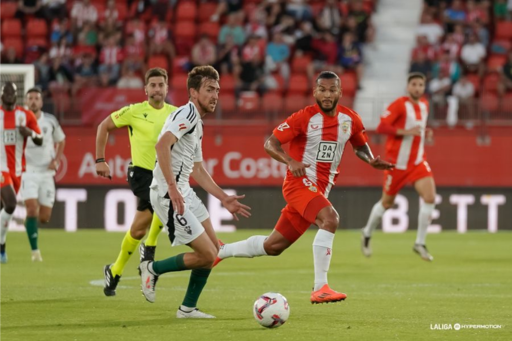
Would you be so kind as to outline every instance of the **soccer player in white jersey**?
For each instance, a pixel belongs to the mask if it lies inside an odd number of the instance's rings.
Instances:
[[[65,145],[65,135],[55,116],[42,111],[43,103],[41,90],[37,88],[32,88],[26,93],[25,103],[28,108],[34,113],[36,117],[43,136],[43,142],[42,146],[38,146],[28,139],[25,152],[26,162],[26,169],[22,176],[21,196],[25,202],[27,214],[25,225],[32,252],[32,261],[42,261],[42,257],[38,246],[38,223],[48,223],[50,219],[55,199],[55,186],[54,177],[59,166],[63,153]]]
[[[219,74],[212,66],[200,66],[195,68],[188,74],[187,85],[190,101],[168,117],[156,145],[157,161],[153,174],[150,196],[152,206],[162,223],[166,225],[172,246],[188,245],[194,252],[183,253],[160,261],[143,260],[139,267],[141,275],[143,296],[151,303],[155,301],[155,286],[159,276],[165,273],[192,269],[189,285],[183,302],[177,312],[177,318],[215,318],[197,309],[197,302],[207,280],[219,249],[219,244],[206,208],[190,186],[189,181],[190,175],[206,191],[220,200],[238,221],[237,213],[248,218],[250,208],[238,202],[245,196],[229,196],[215,183],[203,165],[202,149],[203,125],[201,118],[214,111],[218,100],[219,89]]]

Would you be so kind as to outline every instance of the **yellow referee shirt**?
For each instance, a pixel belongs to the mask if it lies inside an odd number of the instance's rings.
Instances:
[[[131,155],[133,165],[150,170],[154,169],[156,158],[156,153],[155,146],[163,126],[168,116],[178,108],[164,102],[163,109],[156,109],[150,105],[147,101],[130,105],[112,113],[111,117],[117,128],[128,126],[129,137],[131,146]]]

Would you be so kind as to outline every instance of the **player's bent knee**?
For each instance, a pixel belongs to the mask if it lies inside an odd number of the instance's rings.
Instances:
[[[279,256],[286,248],[281,245],[277,244],[270,244],[268,245],[264,244],[264,248],[267,255],[272,256]]]
[[[4,205],[4,209],[6,213],[11,214],[13,214],[16,208],[16,204],[14,203],[15,204],[9,203],[5,203]]]

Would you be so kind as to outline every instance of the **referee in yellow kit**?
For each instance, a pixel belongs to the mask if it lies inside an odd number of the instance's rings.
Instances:
[[[128,260],[146,233],[147,228],[151,224],[149,235],[145,243],[141,244],[140,251],[142,260],[153,260],[158,236],[162,228],[162,224],[153,212],[149,196],[156,156],[155,146],[159,135],[168,116],[178,108],[164,102],[168,92],[168,76],[166,70],[159,68],[152,68],[145,74],[145,90],[148,100],[141,103],[132,104],[112,113],[98,127],[96,139],[96,171],[98,175],[107,178],[111,178],[110,169],[105,157],[105,148],[110,131],[127,126],[130,140],[132,163],[128,170],[128,182],[134,194],[138,199],[137,211],[129,231],[125,235],[121,246],[121,250],[115,263],[106,265],[104,269],[105,282],[104,291],[105,296],[115,296],[118,283]]]

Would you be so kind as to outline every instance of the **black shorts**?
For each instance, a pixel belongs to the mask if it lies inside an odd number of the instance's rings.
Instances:
[[[137,211],[144,211],[148,208],[153,214],[153,210],[150,201],[150,187],[153,177],[153,172],[147,169],[135,166],[133,166],[130,162],[130,166],[128,168],[127,180],[134,195],[138,198]]]

